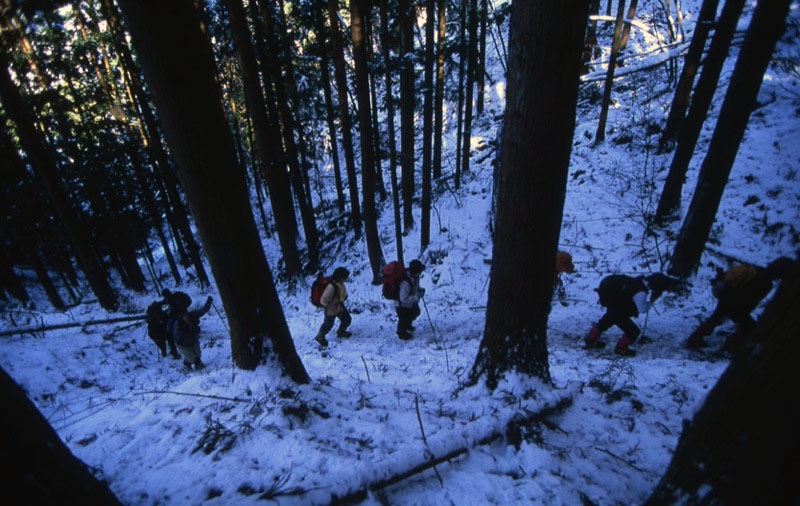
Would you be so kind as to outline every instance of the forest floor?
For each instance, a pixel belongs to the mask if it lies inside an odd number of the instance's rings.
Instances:
[[[399,341],[394,332],[394,311],[370,280],[365,245],[349,236],[332,232],[325,241],[326,272],[341,264],[351,269],[348,306],[353,316],[351,339],[330,338],[330,347],[322,352],[312,340],[323,317],[308,301],[310,277],[292,289],[281,283],[278,288],[297,349],[313,383],[295,386],[271,360],[251,373],[233,368],[224,317],[213,309],[202,321],[201,342],[205,371],[184,372],[179,361],[160,358],[141,324],[71,329],[1,338],[0,364],[20,384],[72,451],[102,477],[124,504],[248,504],[271,498],[281,504],[325,504],[463,446],[469,452],[367,496],[365,504],[630,504],[643,502],[666,468],[685,420],[690,419],[727,365],[729,356],[717,351],[732,325],[720,326],[706,352],[687,350],[681,343],[715,304],[708,285],[717,267],[728,267],[732,258],[761,265],[781,255],[795,256],[800,242],[800,145],[797,141],[800,112],[800,81],[796,67],[770,66],[730,178],[706,253],[686,295],[664,295],[638,323],[645,330],[634,358],[620,358],[611,351],[620,331],[609,330],[605,350],[582,350],[582,337],[602,313],[593,288],[609,273],[645,273],[663,270],[681,220],[657,231],[648,227],[646,217],[654,208],[671,156],[654,152],[658,136],[649,126],[662,123],[672,94],[665,67],[630,74],[616,84],[606,143],[594,147],[600,82],[582,84],[560,244],[573,257],[577,272],[564,276],[565,305],[555,302],[550,317],[549,347],[553,389],[526,378],[510,376],[492,393],[481,386],[462,388],[482,337],[492,245],[489,227],[495,136],[503,105],[503,84],[496,54],[489,57],[496,81],[487,85],[487,108],[473,133],[473,163],[461,189],[453,190],[451,178],[438,183],[432,221],[432,243],[423,255],[426,302],[412,341]],[[2,328],[105,317],[96,305],[84,303],[64,313],[49,313],[42,293],[36,309],[6,308]],[[739,47],[732,51],[684,188],[684,202],[688,201]],[[507,422],[549,408],[565,397],[572,400],[536,424],[523,428],[519,447],[504,437],[483,446],[478,442],[504,429]],[[386,260],[394,258],[392,215],[386,203],[380,225]],[[128,297],[124,313],[141,313],[155,295]],[[795,9],[794,34],[784,37],[778,55],[798,56]],[[265,248],[273,269],[280,270],[279,251],[274,238],[264,238]],[[198,305],[210,294],[221,309],[215,290],[184,286]],[[418,229],[404,238],[407,262],[419,251]],[[634,31],[631,51],[645,51],[653,43]],[[444,151],[451,152],[455,136],[447,134]],[[697,13],[699,0],[683,7]],[[649,11],[643,7],[641,21],[648,22]]]

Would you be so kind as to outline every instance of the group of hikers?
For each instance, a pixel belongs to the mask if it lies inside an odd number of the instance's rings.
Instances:
[[[720,269],[712,282],[712,292],[718,303],[712,314],[693,331],[684,343],[689,349],[697,349],[708,346],[704,338],[728,318],[736,324],[734,332],[727,337],[722,349],[731,353],[740,348],[755,322],[750,314],[771,290],[774,283],[787,275],[795,264],[791,258],[781,257],[764,267],[737,264],[726,271]],[[604,277],[596,290],[600,305],[606,309],[604,315],[591,326],[583,340],[585,349],[604,348],[603,334],[614,325],[624,332],[615,343],[614,353],[628,357],[636,354],[631,347],[642,334],[634,319],[641,313],[647,313],[655,301],[665,292],[680,293],[686,288],[683,282],[660,273],[634,276],[615,274]],[[173,358],[183,358],[185,368],[198,370],[204,368],[199,345],[199,320],[211,308],[211,296],[201,308],[190,311],[191,298],[182,292],[164,289],[162,299],[151,304],[147,310],[148,334],[158,347],[162,356],[166,357],[168,345]],[[397,319],[396,334],[400,340],[411,340],[415,329],[413,323],[421,314],[419,303],[425,293],[419,282],[426,266],[416,258],[405,267],[399,262],[391,262],[382,269],[382,295],[393,302]],[[321,349],[329,346],[327,336],[338,318],[337,338],[348,338],[352,335],[348,328],[353,320],[346,306],[347,294],[346,283],[350,274],[347,268],[338,266],[331,275],[317,278],[311,287],[311,302],[324,313],[323,322],[314,338]],[[559,251],[556,257],[553,288],[554,296],[564,303],[564,291],[561,274],[571,274],[575,270],[570,254]]]

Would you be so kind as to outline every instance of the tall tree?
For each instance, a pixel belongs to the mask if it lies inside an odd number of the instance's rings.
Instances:
[[[425,251],[430,242],[431,181],[432,169],[431,165],[432,159],[433,104],[434,41],[435,0],[426,0],[426,29],[423,96],[423,135],[422,158],[422,186],[420,236],[420,250]]]
[[[396,257],[399,262],[404,265],[402,229],[397,172],[397,157],[395,139],[395,125],[394,102],[392,79],[392,64],[390,56],[391,37],[388,28],[388,15],[387,0],[380,0],[381,47],[384,61],[385,89],[385,100],[387,115],[387,129],[389,146],[390,168],[390,173],[396,246],[397,252]]]
[[[355,67],[355,79],[359,121],[362,167],[362,196],[366,245],[372,271],[374,284],[379,284],[381,279],[381,270],[384,264],[384,258],[377,227],[377,218],[375,208],[375,168],[373,135],[371,121],[368,68],[368,57],[366,45],[366,34],[364,18],[368,13],[368,0],[350,0],[351,22],[351,34],[353,45],[353,55]]]
[[[446,0],[437,0],[437,19],[438,23],[437,44],[436,67],[436,83],[434,105],[433,164],[433,178],[441,178],[442,158],[443,109],[445,75],[444,69],[445,55],[446,17]]]
[[[297,383],[307,383],[309,378],[296,352],[254,221],[248,198],[244,172],[237,162],[232,137],[228,129],[211,49],[197,4],[194,0],[163,2],[159,0],[121,0],[121,5],[127,21],[169,145],[177,160],[181,179],[207,253],[229,323],[233,361],[241,368],[254,369],[261,358],[264,337],[268,337],[284,370]]]
[[[81,266],[86,276],[87,281],[95,294],[101,307],[110,311],[117,309],[117,295],[109,283],[105,269],[96,255],[85,227],[81,222],[78,212],[70,201],[59,177],[55,160],[34,125],[31,115],[26,109],[22,98],[9,73],[9,63],[6,53],[6,44],[0,40],[0,100],[6,113],[13,123],[29,162],[43,183],[55,211],[68,234]]]
[[[613,83],[613,79],[619,53],[620,52],[625,0],[619,0],[610,56],[608,64],[598,126],[595,137],[595,143],[599,144],[605,140],[605,130]]]
[[[339,105],[339,119],[343,138],[342,142],[344,150],[349,192],[351,213],[356,237],[360,237],[361,233],[362,219],[358,196],[358,189],[354,158],[350,115],[348,107],[347,94],[347,83],[341,31],[339,25],[338,0],[328,0],[328,8],[330,28],[330,37],[332,48],[334,69]]]
[[[795,363],[800,349],[797,331],[800,321],[800,263],[796,262],[793,272],[783,281],[749,336],[750,345],[735,356],[690,422],[686,423],[666,472],[645,504],[651,506],[677,504],[795,504],[800,494],[796,477],[800,475],[800,431],[800,412],[787,408],[786,402],[796,397],[796,385],[800,384],[800,372]],[[789,3],[772,0],[760,3]]]
[[[697,268],[712,226],[727,182],[763,79],[776,44],[785,29],[785,20],[791,0],[759,0],[735,66],[706,156],[701,166],[695,191],[673,251],[669,270],[671,274],[685,277]]]
[[[486,72],[486,39],[488,16],[487,0],[480,0],[480,11],[479,16],[480,30],[479,35],[478,62],[476,72],[477,93],[476,106],[476,115],[480,116],[484,108],[484,87]]]
[[[401,115],[401,154],[403,213],[403,225],[404,232],[410,231],[413,226],[412,200],[414,195],[415,185],[414,170],[415,158],[414,120],[415,98],[414,73],[414,43],[413,34],[416,17],[416,13],[413,0],[398,0],[400,35],[400,50],[401,60],[400,83],[401,97],[400,101]]]
[[[468,0],[461,2],[459,14],[459,25],[460,29],[458,49],[459,47],[459,65],[457,83],[457,113],[456,140],[455,144],[456,158],[454,181],[456,189],[460,188],[461,173],[462,169],[461,148],[463,129],[464,91],[464,77],[467,47],[466,31],[467,23],[467,14]]]
[[[271,187],[269,192],[287,278],[291,278],[298,275],[301,269],[300,260],[295,241],[294,230],[291,225],[291,217],[292,209],[290,197],[275,179],[279,176],[275,172],[281,170],[279,147],[276,143],[278,136],[272,129],[266,113],[266,107],[262,93],[255,54],[250,38],[244,9],[240,0],[225,0],[225,5],[228,12],[247,104],[247,111],[252,121],[259,158],[263,164],[267,182]]]
[[[584,48],[582,55],[582,74],[588,73],[590,69],[589,65],[593,57],[596,57],[599,50],[597,47],[597,36],[596,34],[597,20],[590,20],[587,27],[587,32],[585,37]],[[591,0],[589,16],[597,15],[599,11],[600,0]]]
[[[684,58],[684,62],[680,77],[677,84],[665,126],[659,141],[660,148],[664,149],[672,140],[679,129],[688,107],[691,90],[700,62],[707,38],[715,19],[719,0],[703,0],[695,26],[690,45]]]
[[[473,91],[477,66],[477,54],[478,50],[477,29],[478,21],[477,4],[477,0],[469,0],[468,4],[469,34],[467,52],[467,64],[465,90],[466,88],[464,109],[463,146],[462,150],[461,171],[464,173],[469,172],[471,148],[471,136],[473,112]],[[460,177],[456,182],[456,188],[460,187]]]
[[[718,83],[723,64],[727,56],[731,41],[744,5],[744,0],[726,0],[717,23],[711,44],[691,100],[689,110],[678,133],[678,141],[656,211],[656,220],[662,220],[675,211],[679,205],[684,181],[695,147]]]
[[[513,369],[550,382],[546,330],[552,292],[553,270],[562,218],[567,176],[574,129],[581,54],[588,11],[589,0],[553,0],[545,2],[524,2],[515,4],[511,12],[509,39],[509,62],[506,109],[502,134],[497,221],[488,293],[484,334],[470,376],[473,382],[484,376],[489,387],[493,389],[504,372]]]

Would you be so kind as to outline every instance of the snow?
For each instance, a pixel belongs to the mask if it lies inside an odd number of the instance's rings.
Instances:
[[[709,338],[713,351],[695,353],[681,344],[714,303],[708,283],[716,266],[727,267],[726,255],[762,265],[781,255],[796,255],[800,217],[800,144],[797,139],[800,87],[797,70],[770,67],[724,195],[710,243],[687,296],[664,295],[638,323],[646,336],[634,345],[638,356],[621,359],[610,350],[582,350],[581,338],[602,313],[593,290],[607,273],[643,273],[661,270],[681,221],[654,235],[647,232],[645,215],[653,211],[671,154],[655,154],[656,135],[645,135],[649,123],[662,123],[672,95],[656,93],[666,85],[665,67],[630,74],[616,83],[606,143],[593,147],[599,104],[590,103],[588,89],[601,83],[582,83],[560,246],[572,254],[576,273],[564,276],[568,305],[554,303],[549,322],[549,344],[553,390],[530,378],[509,375],[493,393],[482,386],[463,388],[483,331],[491,249],[488,227],[496,121],[502,114],[504,85],[496,53],[489,52],[489,68],[496,82],[487,84],[487,111],[475,120],[471,169],[458,192],[447,181],[435,190],[431,245],[424,256],[426,299],[413,341],[401,341],[394,335],[394,310],[371,281],[364,241],[328,245],[327,272],[342,264],[351,270],[348,306],[353,318],[351,339],[329,336],[330,348],[321,353],[312,339],[323,317],[307,300],[312,277],[293,290],[282,283],[278,288],[297,350],[313,382],[295,386],[271,359],[252,372],[233,368],[225,325],[214,309],[202,321],[201,344],[206,370],[186,373],[177,361],[160,358],[142,325],[99,326],[1,338],[0,363],[24,389],[76,456],[85,461],[125,504],[250,504],[269,497],[281,504],[324,504],[463,446],[469,452],[366,497],[365,504],[573,504],[589,501],[599,504],[642,503],[665,470],[685,420],[690,419],[725,368],[729,357],[716,351],[732,328],[729,323]],[[108,316],[94,304],[80,305],[64,314],[49,312],[43,295],[31,286],[38,310],[6,309],[2,329],[31,324],[98,319]],[[514,420],[568,398],[573,402],[541,423],[523,428],[519,449],[502,437],[485,446],[477,443]],[[687,203],[726,88],[721,84],[690,168],[682,199]],[[387,261],[395,258],[392,215],[386,203],[379,227]],[[629,46],[635,53],[651,50],[654,45],[633,29]],[[127,312],[141,313],[155,295],[128,297]],[[215,290],[183,285],[198,305],[208,294],[221,306]],[[404,238],[407,262],[419,251],[418,229]],[[281,264],[275,237],[263,241],[273,269]],[[455,145],[453,108],[449,108],[445,146]],[[651,2],[644,2],[636,18],[650,26]],[[607,57],[610,28],[600,23],[600,39]],[[721,80],[728,80],[739,48],[733,48]],[[798,40],[787,35],[778,51],[791,52]],[[694,17],[701,1],[681,2]],[[454,160],[446,151],[444,173],[451,173]],[[620,332],[613,328],[604,337],[613,344]]]

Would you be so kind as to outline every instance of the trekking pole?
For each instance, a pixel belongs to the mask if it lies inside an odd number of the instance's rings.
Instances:
[[[423,302],[423,304],[427,317],[435,338],[437,337],[437,332],[434,326],[425,301],[424,296],[420,298]],[[440,334],[439,333],[438,337],[441,344],[444,350],[445,354],[446,362],[446,367],[448,373],[449,371],[449,358],[447,349],[445,344]]]
[[[214,309],[218,317],[222,323],[226,330],[229,335],[230,335],[230,331],[225,321],[222,317],[217,307],[215,302],[212,299],[212,306]]]

